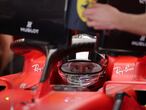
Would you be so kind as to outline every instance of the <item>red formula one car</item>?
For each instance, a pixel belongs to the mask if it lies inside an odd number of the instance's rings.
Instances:
[[[145,106],[146,102],[145,97],[146,83],[145,79],[146,75],[145,69],[146,61],[146,56],[108,56],[103,56],[99,54],[94,43],[89,43],[75,44],[68,48],[59,49],[51,54],[49,44],[32,41],[20,41],[22,42],[17,42],[12,45],[14,52],[23,55],[25,59],[24,67],[21,73],[5,76],[0,78],[0,109],[3,110],[146,110]],[[1,4],[3,4],[1,10],[2,14],[1,19],[1,33],[5,32],[19,36],[30,36],[36,38],[41,36],[48,37],[51,44],[52,41],[56,45],[65,43],[67,36],[64,36],[64,26],[60,26],[64,21],[64,6],[65,0],[58,5],[58,1],[45,0],[44,2],[31,0],[30,2],[25,0],[18,1],[14,0],[14,2],[10,1],[11,2],[5,1],[7,2],[2,1]],[[105,31],[101,35],[102,41],[97,43],[102,45],[99,47],[109,51],[114,50],[123,51],[123,48],[136,50],[145,51],[145,35],[139,39],[140,36],[132,36],[127,33],[116,32],[116,30],[110,31]],[[99,2],[107,2],[112,5],[117,7],[118,9],[127,13],[133,13],[140,14],[144,12],[145,8],[144,4],[139,3],[139,0],[132,1],[103,0],[99,0]],[[77,1],[75,0],[66,0],[67,3],[72,5],[66,6],[70,9],[65,10],[67,15],[65,15],[67,17],[65,21],[68,29],[74,29],[86,28],[84,24],[78,27],[78,19],[76,7]],[[86,60],[69,58],[77,52],[82,52],[84,51],[89,51],[89,59]],[[81,4],[81,8],[86,8],[89,4],[85,1],[86,3]],[[89,32],[85,29],[80,29],[82,31]],[[60,12],[55,12],[56,8]],[[8,8],[3,8],[4,5]],[[62,19],[61,22],[57,20]],[[142,49],[138,47],[143,46]],[[47,10],[54,9],[51,11]]]
[[[145,110],[145,106],[144,106],[146,102],[144,97],[145,93],[145,69],[146,57],[124,56],[107,56],[105,57],[95,52],[95,43],[83,43],[81,44],[75,44],[71,47],[57,50],[50,55],[45,56],[39,51],[28,49],[22,53],[29,57],[34,55],[35,58],[44,58],[41,63],[42,65],[45,64],[41,77],[37,77],[37,78],[34,84],[33,80],[35,75],[30,75],[35,72],[29,71],[27,77],[21,77],[24,78],[31,78],[23,81],[28,81],[30,85],[24,88],[20,88],[20,82],[16,80],[16,83],[10,83],[10,88],[7,84],[7,81],[11,82],[14,77],[11,80],[7,77],[3,77],[7,80],[6,83],[6,89],[0,92],[0,107],[4,110],[50,110],[103,110]],[[71,59],[68,56],[77,52],[81,52],[83,51],[89,51],[89,60],[81,60]],[[21,52],[17,47],[16,52]],[[23,44],[22,48],[25,43],[18,42]],[[25,60],[30,60],[29,58]],[[43,61],[46,60],[46,63]]]

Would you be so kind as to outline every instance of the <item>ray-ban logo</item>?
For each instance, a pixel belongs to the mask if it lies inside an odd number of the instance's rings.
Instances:
[[[118,66],[114,67],[114,70],[116,74],[122,74],[123,75],[125,73],[132,71],[134,71],[134,65],[124,65],[126,66],[121,67],[123,66]]]
[[[42,67],[41,68],[39,64],[36,64],[32,65],[32,67],[35,73],[36,72],[42,72],[43,68]]]

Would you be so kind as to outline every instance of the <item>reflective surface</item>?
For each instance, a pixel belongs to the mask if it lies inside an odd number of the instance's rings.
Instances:
[[[96,63],[89,61],[80,60],[76,60],[74,61],[70,61],[66,63],[62,64],[62,65],[60,69],[61,71],[59,73],[64,80],[68,82],[66,83],[72,84],[78,86],[89,86],[95,83],[99,80],[100,75],[103,73],[102,70],[102,66]]]

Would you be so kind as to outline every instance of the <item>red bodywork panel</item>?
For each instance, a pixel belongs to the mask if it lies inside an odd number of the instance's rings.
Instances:
[[[107,72],[108,74],[111,78],[111,80],[118,81],[128,81],[143,80],[141,81],[145,80],[146,74],[146,58],[145,56],[143,57],[126,56],[119,56],[113,57],[109,56],[108,58],[109,62],[107,69]]]
[[[30,91],[26,91],[25,89],[25,91],[21,89],[17,90],[13,89],[7,89],[9,90],[1,91],[0,94],[0,108],[3,110],[24,110],[23,107],[25,104],[32,102],[33,96],[31,92]]]
[[[45,64],[46,58],[46,56],[42,52],[35,50],[33,50],[27,53],[23,54],[25,62],[24,63],[23,71],[20,73],[4,76],[0,78],[0,81],[4,83],[6,82],[10,84],[9,88],[28,88],[34,85],[39,83],[41,75],[42,75],[43,68]]]
[[[30,109],[35,110],[66,110],[93,110],[97,109],[102,110],[108,110],[112,109],[113,101],[114,100],[110,97],[108,97],[104,94],[95,92],[63,92],[52,91],[49,93],[44,97],[38,100],[38,101],[35,106]]]

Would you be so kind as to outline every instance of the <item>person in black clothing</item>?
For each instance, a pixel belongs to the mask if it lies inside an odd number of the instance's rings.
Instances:
[[[13,36],[5,34],[0,34],[0,75],[2,73],[8,64],[12,59],[13,55],[13,53],[10,48],[10,46],[13,41]]]

